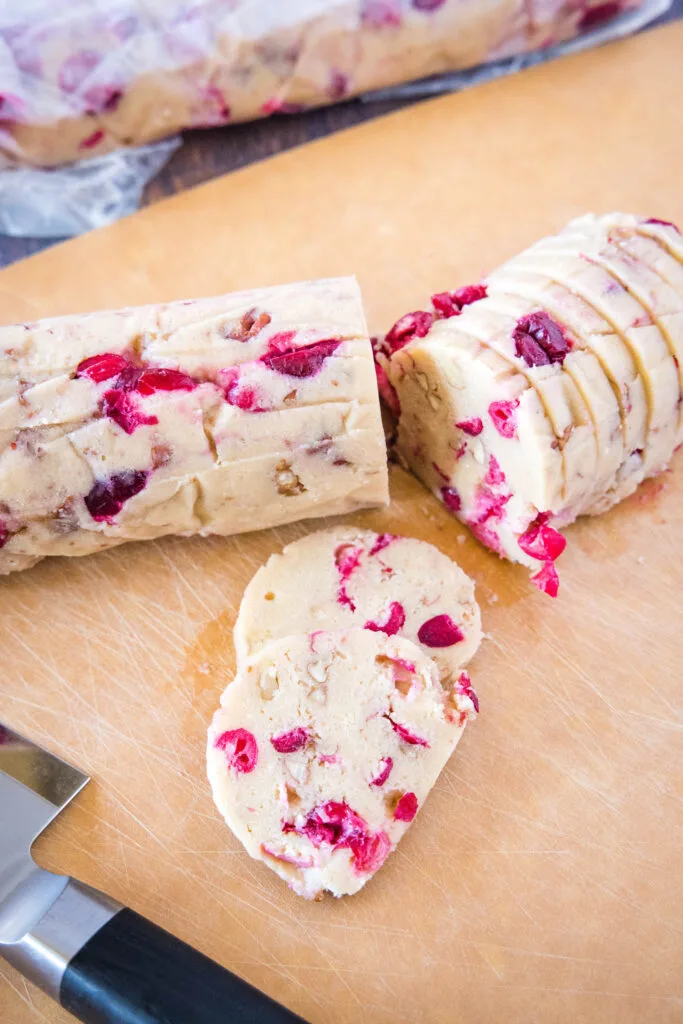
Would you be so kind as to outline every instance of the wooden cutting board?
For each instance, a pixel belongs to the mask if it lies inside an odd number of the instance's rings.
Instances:
[[[557,602],[533,591],[524,571],[501,562],[476,544],[412,478],[393,470],[391,509],[353,516],[354,523],[432,540],[475,577],[489,636],[472,668],[483,709],[397,853],[359,896],[306,904],[242,851],[215,813],[204,775],[204,729],[235,666],[230,633],[244,585],[267,555],[314,527],[308,523],[232,539],[165,541],[129,546],[82,560],[54,560],[0,582],[2,718],[91,772],[95,780],[36,849],[40,862],[111,892],[280,999],[315,1024],[490,1024],[500,1022],[659,1024],[683,1020],[682,762],[680,676],[683,655],[683,458],[677,457],[672,471],[609,514],[570,528]],[[203,186],[96,233],[44,253],[0,273],[0,321],[206,294],[309,277],[357,272],[365,294],[372,328],[378,330],[437,290],[462,285],[575,214],[618,208],[683,221],[682,23],[641,37],[401,112]],[[0,1018],[4,1024],[64,1023],[68,1018],[8,968],[0,980]]]

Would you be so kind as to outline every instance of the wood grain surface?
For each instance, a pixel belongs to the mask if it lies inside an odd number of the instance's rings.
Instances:
[[[344,129],[413,104],[414,100],[405,99],[370,103],[356,100],[291,116],[279,116],[224,128],[186,132],[182,147],[145,190],[143,206],[218,176]],[[14,238],[0,235],[0,268],[49,247],[60,239]],[[683,0],[672,0],[670,9],[653,24],[658,25],[683,17]]]
[[[415,480],[394,468],[391,508],[351,517],[356,524],[427,538],[475,577],[488,637],[471,669],[483,708],[399,849],[359,896],[310,904],[292,895],[272,873],[250,860],[217,817],[204,776],[204,731],[235,666],[230,634],[244,585],[270,552],[314,528],[310,523],[229,539],[173,539],[125,547],[80,560],[53,560],[0,582],[2,717],[91,773],[94,781],[36,847],[40,862],[104,889],[275,996],[315,1024],[674,1024],[683,1020],[682,754],[680,595],[683,591],[683,461],[679,453],[671,471],[605,516],[569,528],[559,599],[552,601],[530,588],[524,570],[501,562],[478,545]],[[0,274],[0,319],[6,321],[356,271],[364,291],[372,329],[379,329],[435,291],[463,284],[577,213],[620,208],[683,221],[681,112],[683,23],[465,93],[423,104],[289,153],[157,204],[134,217],[8,268]],[[9,968],[1,969],[0,1018],[4,1024],[67,1023],[68,1018]]]

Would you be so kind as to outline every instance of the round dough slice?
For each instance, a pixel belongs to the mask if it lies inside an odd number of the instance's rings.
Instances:
[[[480,616],[471,579],[453,562],[434,546],[420,540],[346,527],[341,527],[311,534],[286,546],[281,553],[273,555],[251,580],[243,596],[234,635],[238,664],[243,662],[269,642],[280,638],[321,628],[328,631],[359,628],[375,633],[408,637],[436,662],[443,681],[453,680],[474,655],[482,639]]]
[[[265,863],[300,895],[314,899],[327,891],[338,897],[357,892],[382,865],[421,807],[458,742],[468,719],[476,714],[478,702],[466,672],[447,690],[442,687],[435,664],[409,640],[358,629],[342,632],[318,632],[284,638],[260,650],[226,689],[208,733],[207,768],[215,802],[230,828],[252,857]]]

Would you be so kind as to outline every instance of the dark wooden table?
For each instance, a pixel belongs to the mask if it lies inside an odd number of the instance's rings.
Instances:
[[[146,189],[143,206],[204,181],[329,134],[401,108],[416,100],[366,103],[358,99],[336,106],[292,116],[280,116],[224,129],[203,130],[186,133],[183,145]],[[54,244],[62,239],[11,238],[0,234],[0,268]],[[650,26],[683,17],[683,0],[673,0],[670,11]]]

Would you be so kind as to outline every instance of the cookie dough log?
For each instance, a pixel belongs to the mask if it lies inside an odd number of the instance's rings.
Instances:
[[[442,681],[453,681],[476,653],[482,638],[480,615],[472,581],[454,562],[432,545],[419,540],[349,527],[340,527],[311,534],[286,546],[281,553],[274,554],[253,578],[244,592],[234,634],[238,663],[242,663],[272,640],[315,629],[336,630],[356,628],[409,638],[437,663]]]
[[[555,531],[582,515],[600,513],[631,493],[643,479],[665,469],[681,436],[683,290],[675,246],[659,244],[657,234],[675,237],[675,229],[618,213],[600,218],[590,216],[571,223],[564,232],[536,244],[489,275],[482,284],[432,296],[434,310],[407,314],[390,330],[377,356],[395,391],[399,410],[398,447],[407,463],[481,539],[500,554],[520,562],[518,547],[548,559],[535,581],[551,593],[557,586],[553,562],[565,544]],[[527,389],[534,390],[553,435],[542,441],[536,417],[536,443],[544,446],[543,464],[557,482],[561,462],[562,485],[548,483],[542,504],[532,494],[528,471],[511,465],[522,445],[521,405],[532,401]],[[518,375],[519,396],[503,396],[504,409],[515,411],[512,424],[501,418],[495,383],[480,388],[479,380],[494,353],[503,379]],[[477,475],[485,481],[494,441],[496,466],[509,486],[493,515],[487,503],[477,506]],[[508,443],[504,452],[491,427],[492,422]],[[513,536],[505,538],[503,526],[509,518]]]
[[[327,0],[267,4],[246,0],[221,0],[188,6],[183,0],[122,0],[106,8],[89,0],[70,0],[67,20],[60,16],[51,0],[20,4],[6,32],[0,74],[0,164],[25,162],[44,167],[103,154],[117,147],[144,144],[188,128],[216,126],[331,103],[370,90],[434,74],[462,69],[571,38],[641,0],[606,5],[602,0],[568,4],[565,0],[397,0],[345,0],[331,5]]]
[[[45,555],[82,555],[128,540],[150,539],[167,534],[227,534],[268,527],[301,518],[341,513],[387,501],[386,456],[371,353],[358,286],[350,277],[251,291],[209,299],[47,320],[0,329],[0,573],[26,567]]]
[[[559,585],[553,563],[565,546],[557,527],[565,522],[563,458],[555,434],[538,394],[525,377],[489,347],[457,330],[457,318],[432,321],[425,338],[414,337],[388,358],[379,356],[396,391],[401,411],[397,433],[397,449],[404,461],[457,518],[466,523],[477,538],[500,556],[530,566],[534,583],[554,596]]]
[[[418,812],[458,742],[468,719],[475,717],[478,701],[465,672],[447,688],[442,687],[435,664],[408,639],[356,629],[344,632],[316,632],[284,638],[265,646],[246,664],[227,688],[208,732],[207,767],[216,806],[251,857],[264,862],[302,896],[318,899],[326,891],[338,897],[357,892],[382,865]]]

